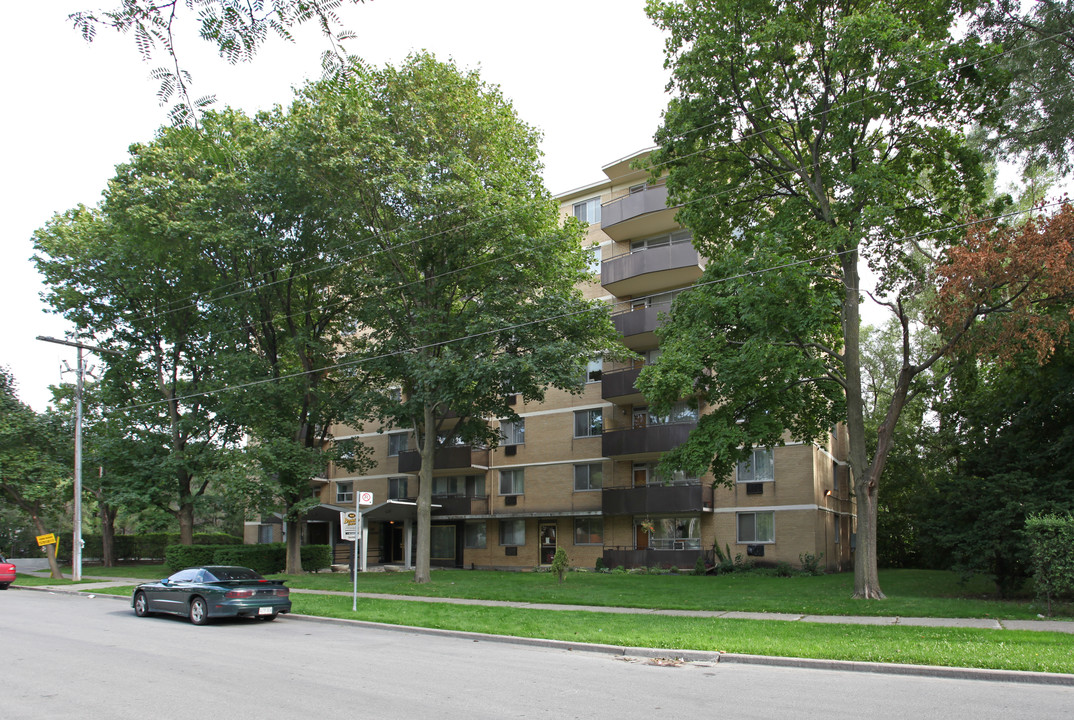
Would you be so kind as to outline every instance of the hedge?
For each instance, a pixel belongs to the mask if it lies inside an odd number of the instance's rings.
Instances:
[[[248,567],[264,575],[282,573],[286,566],[286,546],[283,542],[270,544],[197,546],[171,545],[166,548],[165,564],[172,573],[187,567],[202,565],[236,565]],[[315,571],[331,566],[331,548],[327,545],[308,545],[301,547],[302,569]]]
[[[115,535],[115,560],[161,560],[165,558],[167,546],[179,543],[179,533],[145,533],[147,534]],[[241,545],[244,539],[224,533],[195,533],[194,538],[195,545]],[[102,537],[97,534],[84,534],[83,558],[103,558]],[[71,559],[71,534],[67,533],[60,536],[60,558]]]
[[[1026,529],[1030,547],[1030,559],[1038,594],[1046,600],[1049,615],[1051,615],[1051,599],[1061,596],[1074,594],[1074,515],[1041,515],[1029,516],[1026,521]]]

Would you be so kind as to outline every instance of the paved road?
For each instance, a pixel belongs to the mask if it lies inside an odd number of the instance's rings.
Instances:
[[[608,718],[663,717],[782,718],[945,718],[1068,718],[1074,705],[1074,688],[1014,683],[896,676],[823,670],[706,663],[662,664],[605,655],[326,623],[284,617],[274,623],[232,621],[197,628],[178,618],[135,618],[128,606],[114,599],[13,590],[0,593],[0,715],[7,720],[62,718],[172,718],[216,714],[231,720],[298,717],[364,718],[369,717],[434,718]]]

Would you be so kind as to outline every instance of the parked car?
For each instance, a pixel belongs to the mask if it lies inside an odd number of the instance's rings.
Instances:
[[[7,589],[9,585],[15,581],[16,571],[15,565],[8,562],[4,556],[0,554],[0,590]]]
[[[249,617],[272,621],[280,614],[291,612],[289,590],[282,581],[266,579],[252,569],[235,566],[205,566],[184,569],[160,581],[140,584],[133,591],[131,604],[137,616],[144,617],[158,612],[187,616],[194,625],[203,625],[216,618],[233,617]]]

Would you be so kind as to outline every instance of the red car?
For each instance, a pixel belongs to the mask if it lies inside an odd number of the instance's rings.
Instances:
[[[15,581],[16,570],[14,564],[7,562],[6,558],[0,555],[0,590],[6,589],[11,583]]]

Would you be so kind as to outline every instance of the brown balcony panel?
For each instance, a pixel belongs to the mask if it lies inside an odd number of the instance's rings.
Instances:
[[[615,328],[622,337],[623,342],[629,349],[638,350],[656,347],[658,341],[655,331],[665,320],[671,309],[671,303],[663,303],[658,305],[651,306],[617,314],[612,317]]]
[[[644,402],[644,396],[636,389],[636,383],[641,371],[640,367],[621,370],[605,371],[602,375],[602,399],[609,400],[622,404],[639,404]]]
[[[711,551],[697,549],[667,550],[647,549],[605,548],[602,553],[605,566],[609,568],[622,567],[626,568],[653,567],[689,569],[693,569],[699,557],[704,559],[708,563],[712,563],[712,556]]]
[[[696,426],[696,422],[688,422],[609,431],[605,431],[602,436],[602,452],[604,456],[626,458],[666,452],[685,442],[691,432]]]
[[[694,246],[687,242],[653,248],[611,258],[602,262],[601,285],[615,296],[645,296],[669,287],[679,287],[691,284],[701,276],[703,270],[700,257]]]
[[[674,220],[677,208],[667,208],[667,199],[668,195],[666,185],[648,186],[641,192],[632,193],[602,205],[601,214],[601,227],[604,232],[615,240],[644,237],[676,226]]]
[[[488,514],[488,497],[438,496],[433,495],[432,502],[434,507],[431,513],[435,516],[455,516],[484,515]]]
[[[697,485],[652,485],[634,488],[605,488],[602,493],[602,511],[604,515],[627,515],[681,513],[688,512],[694,513],[713,508],[713,490],[711,485]]]
[[[457,446],[437,449],[434,453],[434,471],[467,469],[473,467],[486,468],[488,464],[488,449],[475,449],[468,445]],[[418,473],[421,466],[420,454],[416,451],[406,451],[399,454],[399,473]]]

